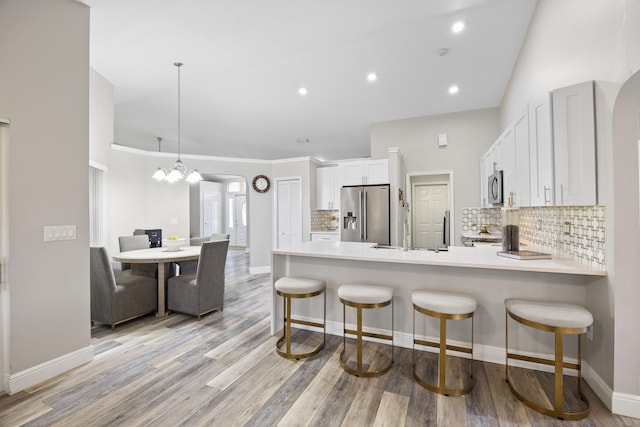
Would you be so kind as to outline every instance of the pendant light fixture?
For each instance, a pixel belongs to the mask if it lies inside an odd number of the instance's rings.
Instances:
[[[180,84],[180,68],[183,64],[179,62],[175,62],[174,65],[178,70],[178,81],[177,114],[178,136],[178,158],[168,171],[160,167],[156,171],[152,177],[160,181],[175,182],[184,179],[190,183],[194,183],[202,180],[202,177],[197,169],[190,170],[181,160],[180,156],[181,136],[181,116],[180,103],[181,99]],[[158,137],[159,149],[162,138]]]
[[[162,181],[166,179],[167,175],[167,171],[165,168],[159,167],[158,167],[156,171],[152,177],[158,181]],[[158,151],[160,154],[161,150],[161,143],[162,139],[161,137],[157,137],[158,143]]]

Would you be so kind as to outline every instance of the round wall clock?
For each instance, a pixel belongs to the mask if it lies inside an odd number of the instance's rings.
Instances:
[[[255,176],[252,182],[253,189],[257,192],[262,193],[266,193],[270,188],[270,181],[268,177],[264,175],[258,175],[256,176]]]

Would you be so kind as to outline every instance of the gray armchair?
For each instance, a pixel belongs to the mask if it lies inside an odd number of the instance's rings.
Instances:
[[[229,243],[228,239],[218,241],[202,243],[197,272],[183,274],[170,278],[168,282],[168,295],[167,302],[169,310],[197,316],[198,320],[205,314],[219,309],[223,310],[225,279],[225,265]]]
[[[126,275],[116,278],[110,263],[110,258],[105,247],[90,247],[90,284],[91,306],[91,321],[97,321],[111,325],[113,330],[117,324],[156,311],[158,302],[157,291],[157,281],[150,277],[135,275]]]

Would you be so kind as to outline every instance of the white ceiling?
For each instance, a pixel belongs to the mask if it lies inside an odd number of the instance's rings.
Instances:
[[[369,156],[370,124],[382,121],[499,106],[537,0],[269,0],[85,0],[91,7],[91,66],[115,86],[115,142],[119,144],[152,151],[158,149],[157,137],[163,137],[162,151],[177,151],[177,68],[172,64],[177,61],[185,63],[181,70],[181,153],[265,159],[277,159],[307,156],[328,160]],[[461,34],[452,34],[451,24],[463,19],[467,26]],[[368,72],[376,72],[380,78],[373,84],[366,81]],[[461,88],[456,96],[449,95],[448,87],[454,83]],[[304,98],[296,92],[301,85],[309,89]],[[451,50],[445,57],[436,54],[441,47]],[[310,139],[310,143],[297,143],[298,138]]]

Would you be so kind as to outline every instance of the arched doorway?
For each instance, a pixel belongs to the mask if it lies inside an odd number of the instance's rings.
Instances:
[[[640,71],[636,71],[624,84],[619,92],[614,105],[612,121],[613,181],[613,254],[612,286],[614,294],[615,329],[614,338],[614,392],[636,396],[640,394],[637,383],[640,379],[640,339],[637,332],[640,322],[640,312],[637,308],[640,303],[640,284],[637,279],[640,275],[640,190],[640,175],[639,171],[640,153]],[[613,413],[623,413],[622,408],[617,408],[615,397]]]

